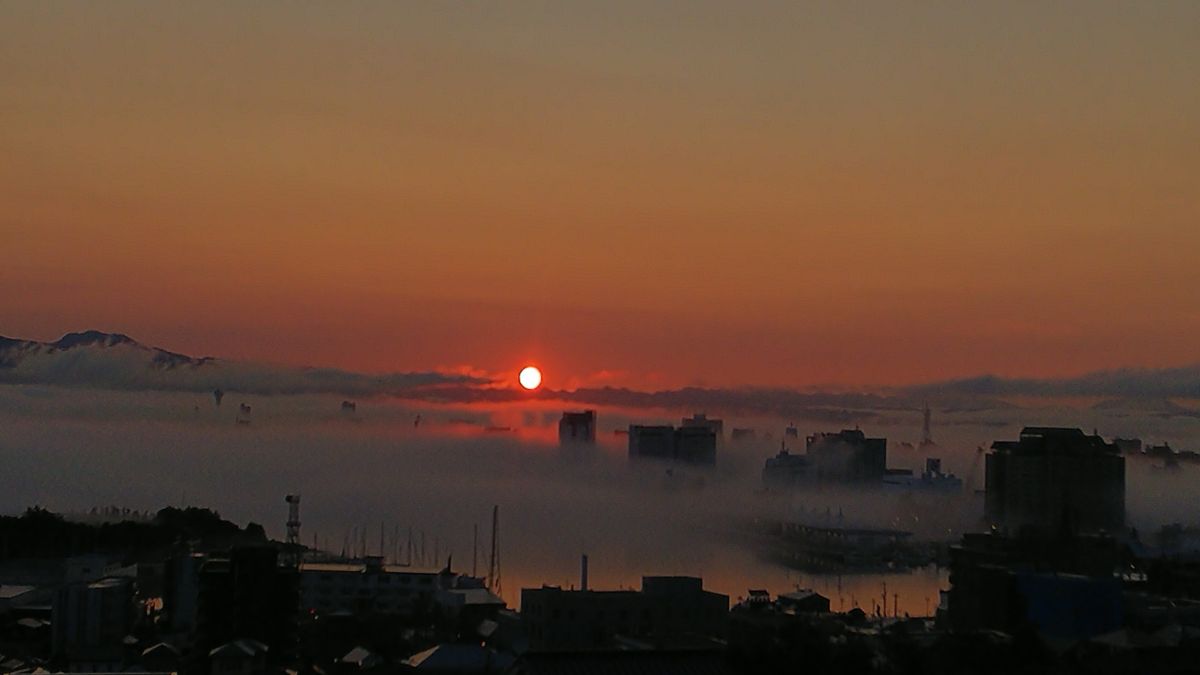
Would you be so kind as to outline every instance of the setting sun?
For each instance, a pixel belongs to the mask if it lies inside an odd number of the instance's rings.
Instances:
[[[538,388],[542,381],[542,375],[539,369],[533,366],[527,366],[521,370],[519,377],[519,381],[522,387],[527,390],[533,390]]]

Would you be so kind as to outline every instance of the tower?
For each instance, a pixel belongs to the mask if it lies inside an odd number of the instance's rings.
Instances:
[[[300,531],[301,524],[300,519],[300,494],[289,494],[284,498],[289,507],[288,519],[286,525],[287,563],[292,566],[297,566],[300,561],[301,554]]]
[[[501,583],[500,568],[498,527],[499,523],[498,510],[498,505],[493,506],[493,520],[492,527],[491,550],[488,579],[488,586],[490,590],[498,595],[501,593]]]
[[[931,410],[927,402],[924,407],[923,422],[923,437],[921,443],[922,446],[926,446],[935,445],[932,437],[931,428]]]

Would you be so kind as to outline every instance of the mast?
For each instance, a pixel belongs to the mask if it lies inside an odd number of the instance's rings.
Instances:
[[[488,588],[495,594],[500,595],[501,591],[501,579],[499,551],[499,524],[498,505],[494,505],[493,510],[493,514],[490,563],[489,562]]]

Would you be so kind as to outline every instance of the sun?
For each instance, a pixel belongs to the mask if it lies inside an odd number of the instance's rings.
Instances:
[[[542,379],[542,373],[536,366],[527,366],[519,372],[519,381],[522,387],[527,390],[535,390],[541,385]]]

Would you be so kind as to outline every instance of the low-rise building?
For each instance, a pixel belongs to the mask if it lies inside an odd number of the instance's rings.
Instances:
[[[619,638],[642,641],[658,646],[691,645],[716,638],[723,638],[729,605],[728,596],[704,590],[700,577],[643,577],[641,590],[565,590],[557,586],[522,590],[521,615],[532,650],[569,650],[609,648],[616,644]]]
[[[454,575],[436,568],[419,568],[403,565],[386,565],[381,557],[367,557],[363,562],[305,562],[300,565],[300,590],[302,610],[310,613],[323,614],[335,613],[412,615],[421,609],[431,609],[440,591],[450,588]]]

